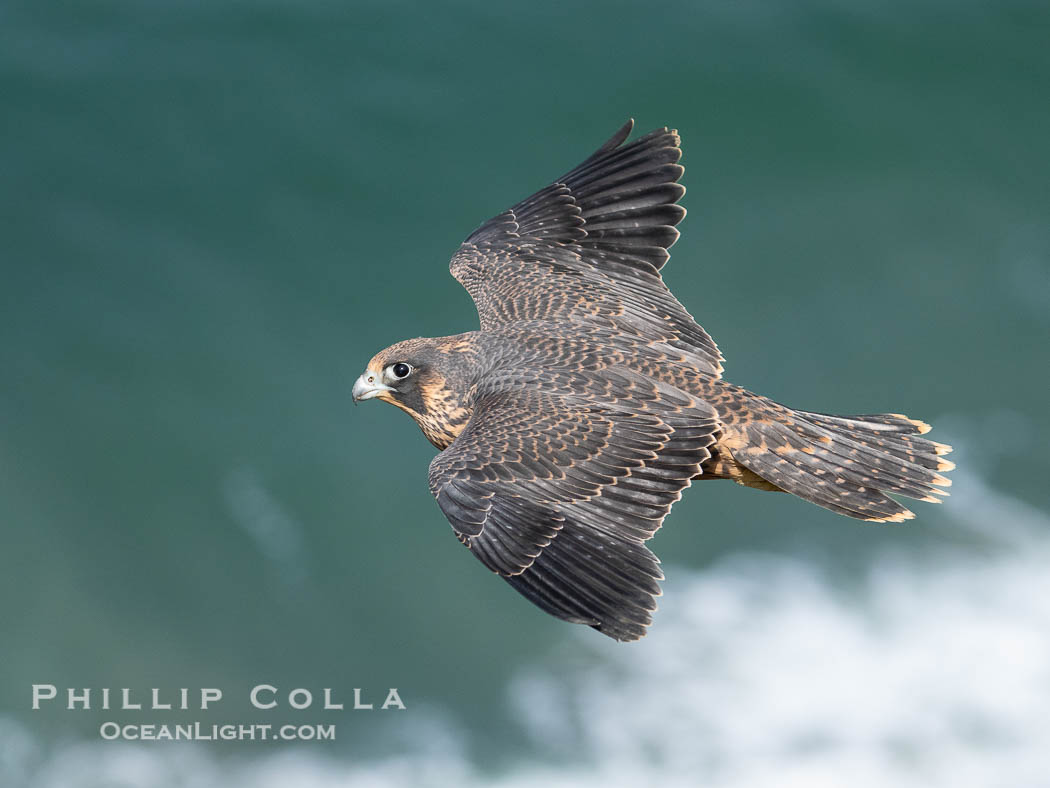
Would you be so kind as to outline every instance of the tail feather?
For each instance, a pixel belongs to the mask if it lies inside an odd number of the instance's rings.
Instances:
[[[949,464],[923,448],[910,445],[899,448],[882,439],[873,439],[864,433],[851,432],[842,426],[832,429],[824,427],[810,428],[805,420],[796,427],[802,435],[823,443],[828,452],[834,455],[839,463],[854,471],[863,468],[882,482],[889,483],[895,481],[905,485],[910,484],[951,486],[951,481],[937,472]],[[889,491],[907,493],[903,490],[884,488]],[[875,481],[864,477],[865,481]]]
[[[756,418],[740,425],[745,435],[733,440],[732,451],[735,460],[757,475],[788,492],[830,510],[862,520],[899,522],[914,517],[912,512],[890,497],[891,493],[929,502],[939,502],[952,482],[940,472],[954,469],[954,464],[942,458],[952,447],[917,437],[930,429],[925,423],[897,414],[842,416],[795,411],[769,402],[767,409]]]
[[[925,434],[931,430],[930,424],[899,414],[867,414],[847,416],[799,411],[809,417],[829,423],[875,433]]]
[[[952,446],[915,436],[927,433],[931,429],[928,424],[896,414],[865,415],[848,417],[796,411],[812,423],[833,430],[844,429],[850,432],[856,441],[891,453],[929,468],[946,471],[954,469],[954,463],[937,458],[952,452]],[[880,421],[890,419],[896,420],[891,423]]]

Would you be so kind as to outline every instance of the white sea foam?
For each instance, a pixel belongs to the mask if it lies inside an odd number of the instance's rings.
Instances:
[[[87,788],[91,786],[300,787],[435,785],[573,786],[706,785],[717,788],[810,787],[1050,786],[1050,515],[988,486],[961,466],[940,527],[969,530],[979,544],[910,557],[886,553],[874,557],[852,588],[844,589],[811,563],[779,556],[736,556],[705,572],[672,571],[655,636],[639,646],[600,649],[588,632],[565,627],[571,669],[534,666],[512,679],[506,697],[537,757],[493,778],[469,760],[470,742],[439,716],[413,714],[407,749],[400,757],[348,762],[306,746],[263,755],[213,756],[208,748],[83,742],[47,748],[12,719],[0,719],[0,784],[38,788]]]
[[[855,592],[843,592],[810,564],[772,557],[739,557],[669,589],[660,622],[663,634],[659,651],[616,650],[613,662],[556,679],[539,671],[518,678],[511,691],[532,735],[541,746],[595,763],[594,783],[637,784],[650,769],[672,784],[698,780],[710,786],[1027,786],[1050,785],[1050,583],[1050,517],[987,487],[976,478],[956,473],[959,496],[951,508],[952,518],[996,539],[994,548],[931,558],[884,555],[875,559]]]

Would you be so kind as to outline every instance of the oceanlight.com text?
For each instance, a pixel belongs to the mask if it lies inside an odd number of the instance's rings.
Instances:
[[[337,727],[333,724],[207,724],[198,722],[183,724],[125,724],[109,721],[100,725],[99,734],[103,740],[144,741],[175,741],[179,740],[212,741],[335,741]]]

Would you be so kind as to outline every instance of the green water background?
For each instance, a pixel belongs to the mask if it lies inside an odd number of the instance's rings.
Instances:
[[[0,13],[0,708],[51,740],[93,734],[104,713],[30,712],[30,683],[101,687],[223,687],[229,700],[215,720],[260,718],[244,702],[249,686],[400,688],[411,714],[436,709],[465,731],[482,763],[516,752],[518,733],[500,693],[514,670],[555,653],[582,659],[562,624],[532,608],[461,549],[428,493],[424,476],[433,451],[406,416],[379,404],[351,408],[349,387],[373,352],[404,337],[457,333],[477,326],[470,299],[447,273],[448,256],[475,225],[567,170],[633,115],[641,131],[666,123],[683,134],[687,216],[665,278],[723,348],[729,379],[801,408],[835,412],[901,411],[981,437],[971,454],[994,484],[1040,507],[1047,503],[1047,340],[1050,335],[1050,14],[1044,2],[921,2],[448,4],[293,2],[4,3]],[[862,526],[792,499],[705,484],[686,495],[652,545],[670,566],[700,568],[741,549],[796,553],[840,571],[845,589],[853,567],[886,544],[922,551],[940,512],[918,503],[919,520],[897,529]],[[401,721],[347,713],[336,749],[355,757],[399,748]],[[623,647],[608,640],[586,653]]]

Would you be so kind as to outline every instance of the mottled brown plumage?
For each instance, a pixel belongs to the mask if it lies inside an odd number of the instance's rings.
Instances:
[[[683,216],[679,136],[665,127],[624,145],[633,124],[629,122],[591,157],[551,185],[480,226],[453,256],[450,269],[476,303],[482,330],[444,338],[407,340],[378,353],[354,386],[354,399],[381,398],[410,413],[440,452],[429,467],[430,487],[459,540],[490,568],[545,611],[569,621],[587,624],[618,640],[643,637],[662,579],[656,558],[645,545],[692,479],[722,478],[760,489],[786,491],[848,517],[874,521],[900,521],[914,516],[886,492],[934,502],[950,483],[941,473],[954,466],[941,458],[951,448],[919,437],[929,426],[896,414],[840,417],[794,410],[721,380],[722,357],[713,341],[669,291],[659,276]]]

